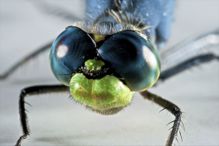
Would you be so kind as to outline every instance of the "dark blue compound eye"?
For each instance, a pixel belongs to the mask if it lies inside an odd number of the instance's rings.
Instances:
[[[160,65],[159,58],[157,54],[156,50],[149,40],[142,34],[133,31],[127,30],[112,35],[111,37],[106,40],[98,50],[99,55],[112,67],[117,74],[121,76],[121,77],[130,89],[134,91],[141,91],[146,89],[152,86],[157,80],[159,76],[160,72]]]
[[[51,65],[52,70],[57,79],[63,83],[67,85],[69,84],[69,81],[73,73],[81,66],[82,66],[87,59],[94,58],[96,55],[96,51],[95,44],[89,35],[85,32],[79,28],[71,26],[66,28],[56,39],[53,43],[51,49],[50,55]]]

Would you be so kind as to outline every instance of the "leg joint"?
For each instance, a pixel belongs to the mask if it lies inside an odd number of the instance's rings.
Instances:
[[[172,111],[173,114],[178,117],[178,115],[179,117],[182,113],[179,107],[178,106],[174,106],[173,110]]]

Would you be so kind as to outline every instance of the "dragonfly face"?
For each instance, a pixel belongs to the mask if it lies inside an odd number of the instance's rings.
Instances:
[[[158,79],[160,72],[160,65],[156,50],[149,40],[143,34],[130,30],[126,30],[97,39],[96,34],[90,35],[78,27],[70,26],[60,34],[54,42],[52,46],[50,55],[52,71],[58,80],[70,87],[70,92],[73,98],[78,102],[83,104],[92,109],[101,113],[112,113],[120,110],[131,102],[132,96],[134,91],[140,91],[145,90],[153,85]]]

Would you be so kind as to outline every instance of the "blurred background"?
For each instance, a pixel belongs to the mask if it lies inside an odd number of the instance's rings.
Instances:
[[[163,145],[168,135],[170,125],[165,125],[169,122],[172,121],[174,117],[166,111],[159,113],[161,108],[154,104],[141,98],[138,94],[136,94],[131,105],[115,115],[109,116],[105,116],[89,111],[69,98],[67,93],[65,94],[52,94],[37,96],[32,96],[26,100],[33,106],[28,108],[29,121],[31,132],[31,136],[23,142],[23,146],[48,146],[89,145],[147,145]],[[83,17],[85,8],[85,4],[83,0],[64,0],[60,1],[48,0],[40,1],[36,2],[27,0],[0,0],[0,73],[2,73],[17,61],[34,50],[38,47],[52,40],[68,26],[72,24],[76,20],[68,21],[43,11],[49,7],[65,10],[70,12],[79,18]],[[201,145],[205,146],[214,145],[219,145],[219,116],[217,116],[219,111],[219,66],[218,62],[212,62],[207,64],[191,69],[182,73],[152,89],[153,92],[175,103],[184,111],[183,118],[186,130],[181,129],[183,140],[182,142],[178,136],[179,143],[175,145]],[[21,88],[32,85],[58,83],[50,71],[48,52],[22,67],[8,79],[0,82],[0,146],[9,146],[14,145],[21,132],[19,117],[18,102],[18,98]],[[172,34],[166,48],[171,46],[187,38],[213,30],[219,26],[219,0],[177,0],[175,12],[175,19],[172,30]]]

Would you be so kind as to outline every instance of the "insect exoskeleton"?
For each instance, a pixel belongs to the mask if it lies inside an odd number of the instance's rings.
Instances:
[[[82,104],[98,112],[105,114],[110,114],[115,113],[127,106],[131,102],[134,92],[146,90],[155,84],[160,74],[160,63],[156,48],[152,45],[151,41],[141,34],[132,30],[124,30],[110,35],[90,34],[79,28],[80,27],[70,26],[59,35],[54,42],[51,48],[50,57],[52,70],[57,79],[70,88],[70,93],[73,99]]]

